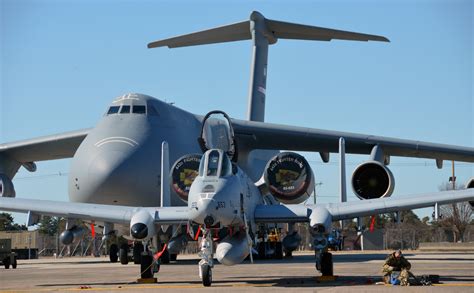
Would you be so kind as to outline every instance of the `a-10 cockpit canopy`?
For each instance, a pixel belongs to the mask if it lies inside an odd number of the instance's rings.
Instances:
[[[202,158],[200,162],[199,171],[199,177],[226,177],[232,175],[232,164],[227,154],[222,151],[224,150],[214,149],[206,151]]]
[[[229,117],[224,111],[210,111],[203,119],[201,131],[200,136],[198,139],[202,150],[204,152],[208,150],[215,149],[221,150],[227,155],[234,161],[237,161],[236,155],[234,133],[232,126],[231,121]]]

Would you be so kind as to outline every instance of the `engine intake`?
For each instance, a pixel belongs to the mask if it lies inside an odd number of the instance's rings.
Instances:
[[[147,240],[151,238],[156,235],[156,231],[154,222],[154,218],[152,216],[148,211],[144,210],[140,210],[135,213],[132,217],[130,224],[130,234],[134,239],[139,240]]]
[[[271,194],[281,202],[287,204],[300,203],[306,200],[314,189],[314,176],[311,167],[304,157],[298,154],[290,152],[283,152],[274,157],[268,162],[265,170],[264,179],[268,187]]]
[[[201,155],[197,154],[189,154],[191,155],[186,155],[177,160],[172,167],[171,172],[171,181],[170,179],[172,189],[178,196],[182,200],[187,203],[190,188],[199,171],[199,167],[201,159]]]
[[[393,193],[395,182],[392,172],[388,168],[378,161],[371,161],[360,164],[354,171],[352,177],[352,188],[358,198],[362,200],[389,197]]]
[[[13,183],[12,182],[9,177],[4,174],[0,174],[0,197],[10,197],[14,198],[16,195],[16,194]]]

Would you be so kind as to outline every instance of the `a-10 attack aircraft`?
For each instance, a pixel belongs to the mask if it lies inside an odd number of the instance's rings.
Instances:
[[[122,235],[135,243],[133,250],[136,262],[150,262],[150,254],[167,247],[169,253],[174,256],[182,249],[187,227],[201,225],[202,235],[199,269],[204,286],[211,286],[214,251],[218,261],[226,265],[238,264],[248,256],[261,226],[267,223],[286,223],[307,222],[314,241],[316,267],[324,275],[332,275],[332,256],[327,250],[327,238],[333,221],[462,201],[474,201],[474,189],[433,193],[399,198],[389,198],[394,189],[394,178],[388,167],[391,156],[430,158],[441,168],[444,160],[474,162],[474,148],[351,133],[264,123],[268,47],[279,39],[378,41],[389,42],[385,37],[283,22],[267,19],[257,12],[251,12],[250,20],[149,43],[148,48],[164,46],[171,48],[251,39],[253,43],[249,97],[248,121],[230,119],[224,112],[214,111],[205,116],[196,115],[145,95],[128,94],[114,100],[99,123],[93,128],[15,142],[0,144],[0,210],[28,213],[27,225],[36,224],[41,215],[66,217],[68,224],[60,239],[65,244],[69,244],[81,234],[74,221],[81,220],[102,228],[105,241],[113,235]],[[308,162],[299,154],[277,150],[318,152],[324,162],[328,162],[330,153],[341,153],[341,196],[345,196],[344,153],[368,155],[368,160],[355,168],[351,181],[353,189],[360,201],[309,205],[302,204],[314,189],[314,176]],[[37,171],[35,162],[72,157],[68,186],[70,202],[22,199],[16,197],[12,179],[21,166],[32,172]],[[128,246],[109,243],[110,261],[127,263]],[[217,230],[220,236],[216,248],[211,232]],[[286,243],[294,243],[295,234],[289,234]],[[472,178],[467,187],[474,186]],[[175,162],[171,169],[168,162]]]

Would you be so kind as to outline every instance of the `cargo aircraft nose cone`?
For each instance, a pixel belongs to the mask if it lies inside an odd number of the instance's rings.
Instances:
[[[148,226],[142,223],[137,223],[133,225],[132,226],[130,230],[132,238],[133,237],[136,239],[143,239],[147,237],[148,233]]]

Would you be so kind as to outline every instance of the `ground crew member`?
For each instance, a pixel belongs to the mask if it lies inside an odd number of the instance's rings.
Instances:
[[[408,282],[409,272],[411,265],[408,260],[403,257],[401,250],[398,250],[393,253],[389,255],[386,259],[382,269],[384,282],[389,284],[390,282],[392,272],[400,272],[399,278],[401,286],[408,286],[409,284]]]

